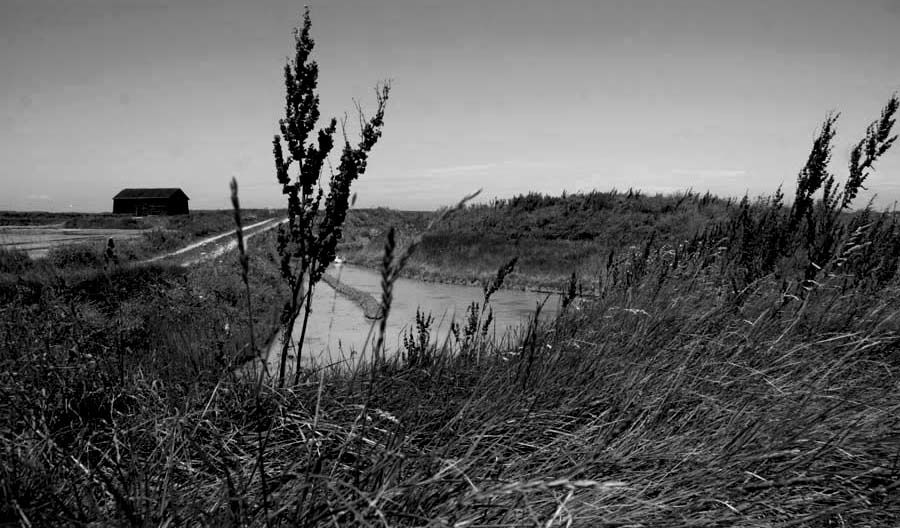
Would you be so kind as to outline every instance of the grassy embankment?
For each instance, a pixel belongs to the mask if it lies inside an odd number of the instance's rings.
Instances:
[[[851,217],[841,213],[865,178],[836,187],[824,171],[831,147],[826,126],[800,176],[793,205],[785,206],[781,197],[738,203],[684,244],[644,243],[616,250],[617,258],[601,267],[600,297],[573,301],[560,321],[530,329],[520,342],[506,348],[483,338],[478,324],[448,348],[430,342],[426,323],[402,353],[369,369],[312,372],[298,384],[282,389],[232,378],[229,365],[248,341],[236,259],[194,271],[138,266],[58,275],[12,259],[0,289],[2,314],[0,522],[34,525],[397,526],[895,526],[900,518],[900,285],[900,223],[895,215],[865,211]],[[252,251],[251,286],[255,306],[278,306],[259,292],[275,291],[273,254]],[[873,149],[864,148],[850,174],[886,142],[876,128]],[[226,321],[236,337],[223,339]]]
[[[426,234],[404,271],[403,275],[433,281],[466,284],[480,284],[489,279],[499,267],[514,257],[518,257],[517,269],[507,278],[506,287],[561,290],[574,272],[584,288],[589,291],[598,289],[598,280],[610,257],[617,261],[631,246],[643,244],[652,233],[658,243],[674,247],[698,235],[708,226],[726,217],[728,210],[737,207],[739,202],[688,192],[677,195],[646,195],[639,192],[595,192],[556,197],[533,193],[486,204],[469,206],[432,231]],[[404,239],[409,240],[423,231],[434,213],[371,209],[353,211],[348,218],[346,237],[339,250],[349,262],[375,268],[380,267],[384,231],[393,224]]]

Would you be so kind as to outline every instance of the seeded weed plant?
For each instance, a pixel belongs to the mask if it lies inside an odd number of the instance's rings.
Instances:
[[[351,185],[366,172],[368,155],[381,136],[385,109],[390,90],[390,84],[383,84],[376,90],[377,107],[373,116],[367,120],[358,107],[361,128],[359,141],[353,146],[347,136],[346,120],[342,123],[343,141],[339,164],[325,183],[322,177],[329,156],[335,145],[334,136],[337,130],[337,120],[333,118],[313,136],[313,132],[319,121],[318,64],[310,58],[315,44],[310,33],[311,22],[308,9],[304,12],[303,26],[295,32],[295,52],[293,60],[284,66],[285,100],[285,115],[279,122],[280,134],[273,138],[273,151],[277,179],[287,200],[288,222],[278,231],[278,251],[281,257],[281,272],[291,291],[290,299],[285,303],[282,314],[283,339],[278,376],[278,385],[284,385],[288,356],[295,324],[302,314],[302,321],[297,346],[294,382],[300,381],[302,349],[316,285],[333,260],[350,204]]]

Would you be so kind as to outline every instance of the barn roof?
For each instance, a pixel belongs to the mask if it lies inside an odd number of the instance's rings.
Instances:
[[[179,188],[127,188],[124,189],[114,196],[114,199],[145,199],[149,198],[158,199],[165,199],[170,198],[180,193],[186,198],[188,198],[186,194]]]

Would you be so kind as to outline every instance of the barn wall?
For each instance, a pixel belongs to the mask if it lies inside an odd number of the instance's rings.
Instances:
[[[144,198],[142,199],[114,199],[113,213],[118,214],[130,214],[140,216],[151,214],[189,214],[188,200],[181,198],[168,199],[154,198]]]
[[[134,200],[114,199],[113,214],[134,214],[135,212],[134,206],[135,206]]]
[[[168,207],[168,213],[173,215],[180,214],[189,214],[188,200],[184,198],[178,197],[169,200]]]

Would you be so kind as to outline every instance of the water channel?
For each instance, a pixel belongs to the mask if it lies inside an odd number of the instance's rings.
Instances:
[[[322,281],[317,287],[303,348],[303,364],[323,365],[350,362],[364,354],[368,359],[379,323],[365,318],[359,305],[339,294]],[[451,321],[464,322],[467,308],[473,301],[482,303],[484,291],[479,287],[442,284],[402,278],[395,283],[393,299],[385,334],[385,349],[389,354],[401,349],[404,334],[414,327],[417,308],[434,318],[431,331],[432,341],[443,345],[449,334]],[[540,293],[511,290],[500,290],[493,295],[490,302],[495,322],[490,334],[500,338],[518,330],[532,318],[537,304],[547,299],[542,310],[542,319],[553,317],[559,310],[559,297]],[[379,272],[366,268],[346,264],[333,267],[327,272],[343,283],[370,295],[381,302],[381,280]],[[268,357],[270,369],[279,363],[281,336],[272,342]],[[294,332],[294,339],[299,338],[301,321],[297,321]]]

